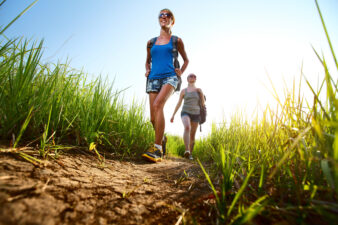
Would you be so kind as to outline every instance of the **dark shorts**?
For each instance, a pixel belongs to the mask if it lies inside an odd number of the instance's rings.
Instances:
[[[172,76],[170,77],[158,79],[149,79],[147,80],[146,91],[148,93],[153,92],[158,93],[165,84],[169,84],[174,87],[174,91],[175,90],[178,84],[178,80],[177,76]]]
[[[185,112],[182,111],[181,113],[181,117],[186,116],[188,116],[192,122],[198,122],[196,123],[200,122],[200,115],[198,114],[192,114]]]

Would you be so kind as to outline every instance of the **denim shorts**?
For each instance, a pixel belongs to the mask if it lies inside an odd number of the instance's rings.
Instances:
[[[181,113],[181,117],[186,116],[188,116],[192,122],[198,122],[196,123],[200,122],[200,114],[192,114],[182,111]]]
[[[178,79],[176,75],[174,76],[158,79],[149,79],[147,80],[146,91],[148,93],[152,92],[159,93],[163,85],[164,86],[165,84],[169,84],[174,87],[174,91],[175,90],[178,84]]]

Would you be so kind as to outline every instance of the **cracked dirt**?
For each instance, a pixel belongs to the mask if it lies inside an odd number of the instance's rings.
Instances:
[[[160,163],[154,164],[145,162],[141,160],[119,160],[106,158],[104,164],[100,163],[95,155],[85,154],[80,151],[75,150],[62,154],[58,159],[45,161],[43,166],[36,166],[13,154],[5,153],[0,153],[0,224],[42,224],[46,225],[63,224],[181,224],[208,224],[212,223],[213,210],[206,200],[211,192],[197,163],[179,158],[167,158]]]

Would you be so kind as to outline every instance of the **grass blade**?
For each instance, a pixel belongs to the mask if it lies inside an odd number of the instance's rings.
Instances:
[[[26,119],[25,120],[21,128],[18,136],[13,146],[13,148],[15,148],[19,142],[22,136],[22,135],[26,129],[32,117],[33,106],[32,108],[31,106],[31,108]]]
[[[327,160],[321,160],[321,167],[328,183],[331,187],[333,190],[335,186],[333,178],[331,174],[331,170],[329,164]]]
[[[254,168],[252,168],[247,175],[242,185],[239,190],[236,194],[228,210],[227,215],[227,216],[231,216],[230,215],[235,205],[239,199],[242,195],[248,183],[249,179],[251,176],[254,170]]]
[[[202,164],[198,158],[197,161],[201,168],[211,188],[214,194],[218,207],[220,208],[221,206],[220,200],[217,192],[213,184],[212,183],[210,178],[208,174]]]
[[[323,28],[324,28],[325,34],[330,47],[331,53],[333,57],[337,70],[338,68],[338,63],[333,49],[326,27],[322,14],[320,10],[319,5],[317,1],[318,0],[315,0],[316,6],[321,20]]]
[[[36,0],[32,3],[25,9],[16,17],[3,29],[0,31],[0,35],[2,35],[4,32],[6,30],[18,19],[27,11],[39,0]]]

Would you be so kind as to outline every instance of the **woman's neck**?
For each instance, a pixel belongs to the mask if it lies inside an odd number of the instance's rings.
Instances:
[[[193,83],[188,83],[188,88],[196,88],[195,84]]]
[[[170,37],[171,35],[171,33],[170,28],[166,27],[162,27],[160,32],[160,36],[165,37]]]

